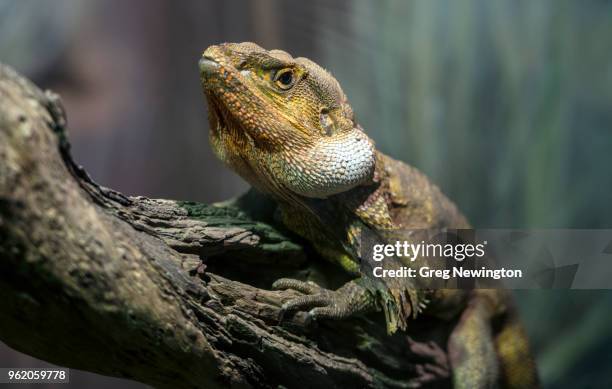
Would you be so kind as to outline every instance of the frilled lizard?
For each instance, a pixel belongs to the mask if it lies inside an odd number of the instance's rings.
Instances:
[[[448,228],[469,228],[469,224],[451,201],[419,171],[379,152],[355,119],[351,106],[336,79],[315,63],[305,58],[295,58],[281,50],[265,50],[253,43],[214,45],[205,50],[199,63],[202,83],[209,107],[210,141],[217,156],[258,190],[271,196],[278,203],[282,221],[287,227],[308,240],[322,256],[343,268],[355,278],[335,291],[325,289],[312,282],[282,279],[274,283],[273,288],[298,290],[307,294],[284,304],[285,311],[307,310],[313,319],[340,319],[372,311],[384,311],[389,333],[406,329],[410,322],[427,317],[452,324],[446,347],[452,369],[453,385],[458,388],[476,388],[495,387],[530,388],[538,386],[537,376],[524,331],[517,319],[508,295],[501,290],[421,289],[407,279],[395,284],[376,282],[360,273],[359,236],[366,229],[384,236],[390,232],[408,229]]]

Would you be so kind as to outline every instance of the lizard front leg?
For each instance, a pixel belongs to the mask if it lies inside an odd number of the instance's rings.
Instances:
[[[282,307],[282,313],[286,312],[302,310],[308,310],[308,315],[311,320],[322,319],[334,319],[338,320],[347,318],[354,315],[367,313],[378,310],[378,306],[374,297],[365,287],[361,285],[361,278],[348,282],[336,291],[329,290],[321,287],[315,283],[311,281],[306,282],[287,278],[276,280],[272,285],[273,289],[281,290],[292,289],[307,294],[285,302]]]
[[[455,388],[494,388],[498,386],[499,368],[490,322],[493,310],[490,303],[486,298],[474,297],[468,303],[467,308],[463,311],[457,325],[452,332],[448,341],[448,350],[453,372],[453,382]]]

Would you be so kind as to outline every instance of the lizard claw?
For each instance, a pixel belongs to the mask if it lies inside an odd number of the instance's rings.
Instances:
[[[293,279],[282,278],[273,283],[272,288],[276,290],[281,290],[292,289],[306,294],[307,295],[297,297],[284,302],[281,308],[279,321],[282,321],[287,312],[306,310],[313,307],[322,307],[331,304],[331,300],[330,295],[332,292],[319,286],[315,283],[311,281],[306,282]],[[306,324],[310,324],[314,318],[309,312],[306,320]]]
[[[354,281],[349,282],[336,291],[329,290],[321,287],[315,283],[310,281],[306,282],[292,279],[279,279],[272,285],[273,289],[281,290],[288,289],[296,290],[307,294],[292,299],[284,303],[281,309],[280,321],[287,312],[309,310],[307,316],[307,322],[312,322],[321,319],[333,319],[337,320],[346,318],[355,314],[369,310],[374,303],[366,290]]]

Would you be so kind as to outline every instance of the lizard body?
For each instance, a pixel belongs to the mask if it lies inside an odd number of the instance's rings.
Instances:
[[[537,377],[524,332],[514,313],[509,295],[500,290],[425,289],[405,278],[381,282],[361,275],[359,259],[359,237],[366,229],[384,238],[404,229],[469,228],[469,223],[450,200],[419,171],[379,152],[356,121],[351,107],[339,84],[329,73],[307,58],[295,58],[280,50],[267,51],[252,43],[211,45],[204,53],[200,61],[201,79],[209,107],[210,137],[212,147],[217,156],[257,189],[271,196],[278,202],[283,223],[290,229],[310,241],[323,256],[342,267],[356,278],[335,291],[324,289],[313,283],[287,279],[278,280],[273,286],[280,289],[291,288],[308,294],[285,303],[285,310],[308,309],[314,319],[339,319],[375,310],[384,311],[389,333],[406,329],[411,321],[427,316],[443,321],[455,321],[446,346],[452,368],[454,386],[460,388],[509,387],[537,387]]]

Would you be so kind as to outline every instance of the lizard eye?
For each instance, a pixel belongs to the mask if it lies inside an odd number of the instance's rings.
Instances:
[[[276,72],[274,79],[275,84],[282,90],[287,90],[294,86],[295,78],[293,69],[287,68],[286,69],[282,69]]]

